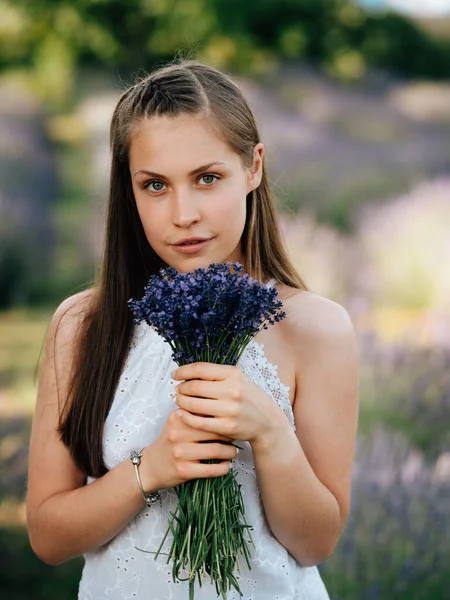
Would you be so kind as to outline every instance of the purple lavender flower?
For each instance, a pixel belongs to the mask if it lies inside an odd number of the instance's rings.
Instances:
[[[269,288],[243,271],[243,266],[239,263],[228,262],[224,263],[213,263],[207,268],[200,268],[190,273],[178,273],[175,268],[160,269],[159,275],[152,275],[141,300],[129,300],[129,306],[134,315],[136,323],[144,321],[155,329],[172,347],[174,361],[179,365],[200,361],[236,365],[248,342],[260,331],[286,317],[286,313],[282,311],[282,302],[277,299],[276,288]]]

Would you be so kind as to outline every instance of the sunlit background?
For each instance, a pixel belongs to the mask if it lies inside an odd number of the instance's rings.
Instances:
[[[268,170],[278,202],[283,230],[292,260],[313,291],[340,302],[351,313],[358,335],[361,381],[361,404],[351,515],[335,555],[320,567],[332,600],[449,600],[450,571],[450,502],[450,79],[450,0],[361,0],[360,4],[347,0],[100,0],[0,0],[0,598],[7,600],[75,599],[81,564],[80,559],[55,568],[44,566],[28,546],[24,505],[29,431],[36,391],[34,374],[49,317],[61,299],[88,286],[94,275],[100,252],[109,157],[107,139],[110,115],[124,84],[180,52],[228,71],[246,93],[256,113],[268,154]]]

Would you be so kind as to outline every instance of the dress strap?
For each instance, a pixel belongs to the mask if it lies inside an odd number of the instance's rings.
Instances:
[[[275,286],[276,281],[275,277],[274,279],[273,277],[270,281],[265,284],[265,287],[273,287],[274,284]]]

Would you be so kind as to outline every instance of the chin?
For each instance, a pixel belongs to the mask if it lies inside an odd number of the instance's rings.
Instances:
[[[164,248],[164,252],[159,252],[155,251],[161,259],[166,265],[176,269],[180,273],[185,273],[192,272],[199,268],[207,268],[210,264],[215,263],[238,262],[244,265],[244,259],[241,255],[240,248],[235,246],[224,252],[210,254],[206,254],[178,256],[173,252],[167,253],[166,248]]]
[[[199,268],[207,268],[210,264],[220,262],[224,262],[212,257],[192,257],[192,258],[185,260],[180,261],[172,265],[178,272],[183,273],[191,272]]]

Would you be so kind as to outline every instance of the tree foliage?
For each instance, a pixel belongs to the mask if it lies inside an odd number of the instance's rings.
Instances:
[[[197,56],[218,66],[252,74],[265,71],[282,59],[305,59],[344,79],[359,79],[370,65],[386,68],[408,76],[443,78],[450,77],[450,43],[433,38],[412,21],[395,13],[369,14],[351,0],[263,0],[244,2],[240,0],[76,0],[0,0],[0,70],[22,72],[34,77],[37,86],[44,97],[63,100],[71,90],[74,72],[78,66],[96,66],[112,70],[122,76],[130,77],[140,68],[149,69],[153,64],[172,58],[178,52],[194,51]]]

